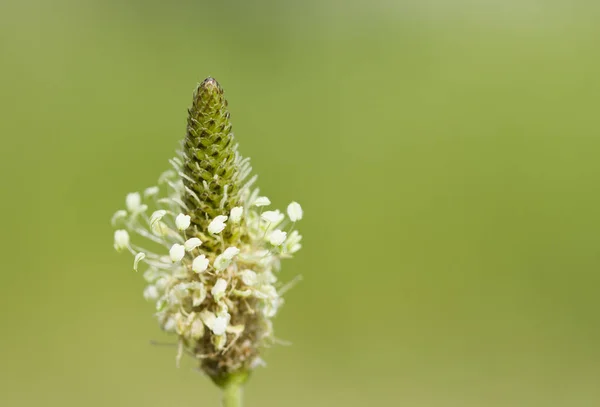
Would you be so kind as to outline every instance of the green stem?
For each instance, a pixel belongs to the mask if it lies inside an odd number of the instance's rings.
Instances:
[[[242,387],[248,375],[244,374],[242,375],[233,375],[224,383],[222,387],[223,391],[223,407],[242,407],[242,395],[243,391]]]

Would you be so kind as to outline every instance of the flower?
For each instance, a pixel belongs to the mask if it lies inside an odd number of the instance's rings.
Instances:
[[[278,229],[275,229],[269,236],[269,241],[272,245],[277,246],[281,245],[285,240],[287,235],[287,233]]]
[[[228,217],[224,215],[219,215],[211,221],[212,222],[208,225],[208,229],[209,233],[213,234],[217,234],[221,232],[222,232],[226,225],[225,226],[225,221],[226,221]]]
[[[177,244],[173,244],[169,252],[170,257],[172,262],[178,262],[182,260],[185,255],[185,248],[183,245]]]
[[[278,279],[282,261],[300,249],[301,235],[291,227],[289,234],[281,229],[286,215],[278,210],[262,210],[272,202],[265,196],[259,196],[249,159],[242,157],[234,140],[226,101],[221,86],[209,77],[196,88],[188,116],[186,137],[177,156],[170,160],[171,168],[159,176],[157,185],[126,195],[125,208],[118,210],[112,218],[115,250],[132,252],[134,270],[144,267],[143,277],[146,282],[142,297],[154,303],[156,318],[161,329],[178,337],[179,345],[178,358],[185,354],[193,355],[204,372],[217,382],[236,374],[245,374],[263,363],[260,357],[261,349],[274,343],[272,319],[284,303]],[[287,214],[292,224],[303,217],[301,206],[293,201],[287,208]],[[137,239],[146,240],[150,245],[138,244]]]
[[[288,205],[287,210],[287,212],[289,217],[292,222],[295,222],[301,220],[303,216],[303,211],[300,205],[296,202],[292,202]]]
[[[114,248],[118,251],[120,251],[129,247],[130,242],[130,238],[128,232],[125,230],[116,230],[114,234]]]
[[[191,221],[191,217],[182,213],[181,213],[176,217],[175,221],[177,229],[181,231],[185,230],[190,227]]]

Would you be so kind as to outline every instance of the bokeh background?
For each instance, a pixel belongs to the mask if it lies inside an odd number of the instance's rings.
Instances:
[[[226,1],[216,5],[194,1],[4,0],[0,2],[0,149],[2,233],[0,239],[3,262],[0,287],[0,406],[218,406],[220,392],[187,361],[175,369],[175,348],[150,346],[150,340],[170,341],[162,336],[142,295],[143,279],[131,271],[131,257],[112,252],[111,214],[124,205],[124,194],[153,185],[184,134],[186,111],[195,84],[210,74],[221,82],[229,99],[234,128],[244,154],[252,157],[262,190],[280,207],[295,199],[304,205],[304,249],[284,266],[283,279],[302,274],[305,280],[291,291],[276,323],[277,335],[294,343],[267,351],[268,368],[257,371],[246,391],[247,406],[364,406],[465,407],[600,406],[600,184],[600,47],[600,8],[597,2],[514,0],[300,1]]]

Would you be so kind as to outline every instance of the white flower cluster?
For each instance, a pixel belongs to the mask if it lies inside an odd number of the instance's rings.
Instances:
[[[118,227],[114,234],[114,246],[117,251],[129,251],[134,257],[133,268],[136,272],[144,267],[144,278],[148,284],[143,292],[144,298],[156,304],[156,315],[163,330],[177,334],[180,339],[180,351],[186,350],[199,358],[207,356],[201,354],[206,349],[201,344],[208,341],[217,352],[226,352],[247,329],[260,333],[258,340],[264,343],[273,337],[270,318],[274,317],[283,301],[276,275],[282,258],[289,257],[301,248],[301,236],[294,228],[296,222],[302,219],[303,211],[298,203],[292,202],[287,208],[287,217],[278,210],[265,210],[270,204],[270,199],[258,195],[258,189],[252,192],[245,190],[240,193],[240,205],[212,219],[206,230],[200,230],[191,221],[180,198],[184,188],[178,169],[180,163],[176,158],[173,162],[176,171],[168,171],[160,177],[158,186],[148,188],[142,193],[127,194],[124,210],[117,211],[112,220],[113,226]],[[260,315],[261,328],[246,326],[249,319],[243,315]],[[236,246],[227,246],[226,233],[230,236],[244,236]],[[143,247],[133,242],[139,237],[160,250]],[[254,353],[248,365],[256,365],[261,362]],[[214,245],[202,244],[210,240]]]

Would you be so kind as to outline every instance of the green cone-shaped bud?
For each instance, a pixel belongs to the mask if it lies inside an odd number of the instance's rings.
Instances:
[[[215,79],[208,77],[195,90],[192,106],[188,110],[187,132],[183,147],[184,158],[183,171],[185,175],[183,181],[186,188],[182,198],[188,209],[192,222],[198,230],[205,233],[210,222],[218,215],[229,214],[230,210],[239,203],[239,182],[238,173],[239,169],[236,163],[236,148],[226,100],[221,87]]]

